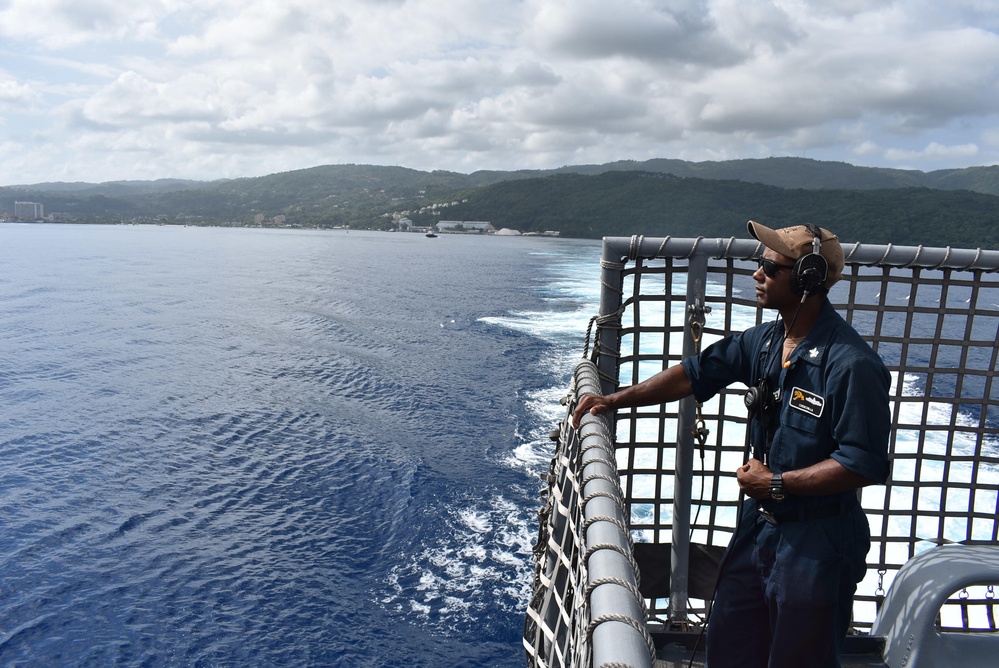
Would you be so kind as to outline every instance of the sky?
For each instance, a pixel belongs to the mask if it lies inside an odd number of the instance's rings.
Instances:
[[[167,178],[206,180],[257,176],[329,164],[397,165],[422,170],[545,169],[571,165],[663,158],[703,161],[790,156],[923,171],[999,164],[999,2],[991,0],[0,0],[0,186],[59,181],[97,182]]]

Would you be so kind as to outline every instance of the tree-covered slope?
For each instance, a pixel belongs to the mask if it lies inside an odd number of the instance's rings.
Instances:
[[[999,248],[999,197],[964,191],[944,191],[921,188],[877,190],[820,190],[786,189],[745,182],[681,178],[645,172],[612,172],[594,176],[571,174],[497,184],[467,193],[467,202],[452,208],[448,215],[467,220],[490,220],[496,228],[507,227],[525,231],[559,230],[565,236],[592,237],[639,234],[685,236],[745,236],[745,222],[750,218],[776,227],[812,222],[836,231],[841,238],[877,243],[977,246]]]

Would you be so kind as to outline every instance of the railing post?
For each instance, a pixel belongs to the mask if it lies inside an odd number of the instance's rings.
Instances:
[[[680,401],[677,431],[672,528],[669,618],[672,624],[685,624],[688,620],[688,586],[691,502],[693,467],[693,447],[696,422],[696,400],[691,396]],[[684,358],[697,354],[697,341],[693,331],[691,315],[697,316],[696,310],[704,308],[708,258],[703,254],[694,254],[689,260],[682,354]]]
[[[602,394],[607,395],[617,391],[619,384],[620,330],[620,312],[622,304],[623,273],[625,266],[620,245],[605,239],[601,264],[601,290],[599,320],[597,324],[597,339],[599,347],[596,363],[600,377]]]

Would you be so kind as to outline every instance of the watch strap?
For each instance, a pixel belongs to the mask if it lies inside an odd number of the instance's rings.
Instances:
[[[786,493],[783,486],[782,473],[772,473],[769,492],[770,499],[780,502],[786,498]]]

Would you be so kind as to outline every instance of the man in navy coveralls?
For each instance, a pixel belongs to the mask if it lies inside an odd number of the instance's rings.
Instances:
[[[737,470],[738,485],[746,497],[737,529],[724,558],[707,628],[707,660],[709,668],[751,667],[792,668],[839,666],[839,651],[851,619],[853,595],[866,570],[865,559],[870,546],[869,524],[857,501],[857,489],[887,480],[890,419],[888,396],[890,376],[883,362],[830,304],[826,292],[842,275],[844,260],[838,237],[812,224],[773,230],[750,220],[748,231],[766,247],[759,268],[753,275],[759,307],[777,310],[781,318],[720,340],[694,356],[638,384],[608,396],[584,395],[573,416],[576,424],[585,412],[597,414],[622,408],[662,403],[693,395],[703,403],[725,386],[740,381],[750,388],[746,400],[750,415],[751,459]]]

